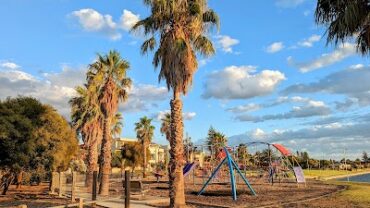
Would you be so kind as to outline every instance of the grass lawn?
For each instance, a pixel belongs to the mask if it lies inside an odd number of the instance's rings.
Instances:
[[[370,205],[370,199],[369,195],[370,191],[370,183],[350,182],[334,181],[330,181],[329,184],[341,185],[345,185],[349,187],[345,190],[339,193],[338,196],[359,205]]]
[[[351,171],[339,170],[309,170],[305,169],[304,172],[305,177],[310,178],[315,178],[324,179],[330,177],[340,176],[344,176],[348,174],[354,174],[364,172],[369,172],[370,170],[370,169],[363,169]]]

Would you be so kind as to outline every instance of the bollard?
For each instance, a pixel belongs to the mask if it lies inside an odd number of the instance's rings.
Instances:
[[[94,171],[93,173],[93,177],[92,192],[92,199],[94,202],[97,198],[97,171]]]
[[[77,174],[76,172],[72,172],[72,179],[71,194],[71,201],[74,202],[75,202],[75,197],[76,193],[74,192],[76,192],[75,187],[76,186]]]
[[[57,174],[59,173],[55,172],[52,172],[51,177],[50,193],[51,194],[55,194],[55,190],[57,187],[57,181],[58,179]]]
[[[59,193],[58,193],[60,198],[61,196],[62,198],[62,194],[63,180],[63,173],[61,172],[59,172]]]
[[[126,170],[125,173],[125,208],[129,208],[130,206],[130,171]]]
[[[79,208],[83,208],[83,198],[79,198]]]

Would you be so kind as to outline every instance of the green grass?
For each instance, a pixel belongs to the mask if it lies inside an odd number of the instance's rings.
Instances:
[[[368,183],[351,182],[333,181],[328,182],[331,184],[340,185],[345,185],[349,187],[345,190],[339,193],[338,196],[345,198],[345,199],[355,203],[362,204],[370,204],[370,199],[369,195],[370,191],[370,184]]]
[[[323,179],[331,177],[340,176],[344,176],[348,174],[353,174],[370,171],[370,169],[363,169],[355,171],[336,170],[309,170],[305,169],[304,172],[305,177],[310,178],[316,178]]]

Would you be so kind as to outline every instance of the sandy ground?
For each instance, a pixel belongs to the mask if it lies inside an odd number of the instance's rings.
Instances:
[[[273,186],[267,183],[251,183],[258,196],[253,196],[245,184],[239,184],[237,188],[237,201],[234,201],[231,196],[231,186],[228,184],[215,184],[209,185],[205,191],[201,196],[197,196],[198,191],[201,189],[201,185],[194,185],[191,183],[186,185],[186,199],[188,204],[197,207],[204,207],[205,204],[211,207],[262,207],[266,206],[271,207],[353,207],[349,203],[334,197],[330,197],[325,199],[318,199],[315,201],[303,202],[308,199],[315,198],[330,194],[345,188],[341,186],[329,185],[316,181],[310,181],[306,186],[302,185],[298,186],[294,183],[287,182],[274,184]],[[153,183],[151,187],[150,195],[163,196],[168,196],[168,185],[165,183]]]
[[[231,188],[230,184],[222,182],[209,185],[201,196],[196,195],[202,186],[200,180],[198,184],[194,185],[191,180],[187,180],[185,187],[187,204],[191,207],[295,207],[299,208],[304,207],[368,207],[368,205],[353,204],[340,197],[337,193],[347,188],[343,186],[329,185],[319,181],[309,180],[306,186],[302,185],[298,186],[294,183],[286,181],[281,183],[270,184],[252,180],[251,183],[258,196],[253,196],[245,184],[239,183],[237,187],[237,201],[233,201],[231,195]],[[20,189],[16,190],[13,185],[6,196],[0,196],[0,207],[7,207],[12,208],[22,204],[27,204],[29,208],[44,207],[70,204],[70,200],[47,195],[47,191],[48,187],[46,183],[39,186],[24,186]],[[149,182],[150,190],[147,195],[168,197],[168,183],[164,181],[157,183],[153,181]],[[112,184],[113,191],[111,189],[111,195],[120,195],[122,190],[122,183],[118,183]],[[167,204],[162,204],[158,207],[167,207]]]
[[[44,207],[62,205],[70,203],[71,201],[63,198],[59,198],[55,196],[49,196],[47,193],[48,188],[48,184],[42,184],[39,186],[22,186],[21,188],[17,189],[12,185],[6,195],[0,195],[0,207],[4,207],[11,208],[15,207],[19,205],[26,204],[29,208]]]

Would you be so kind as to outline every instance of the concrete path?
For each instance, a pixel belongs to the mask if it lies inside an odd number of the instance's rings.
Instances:
[[[142,198],[136,195],[131,198],[130,203],[131,207],[136,208],[149,208],[154,206],[149,205],[169,203],[169,199],[170,198],[166,197],[145,196],[144,198],[139,200],[139,198]],[[102,197],[98,195],[96,200],[95,203],[100,206],[108,208],[120,208],[124,207],[125,201],[122,197]],[[91,199],[91,194],[89,193],[84,193],[78,192],[80,193],[76,193],[76,198],[82,198],[86,204],[87,203],[92,202]],[[67,196],[70,194],[66,194]]]

